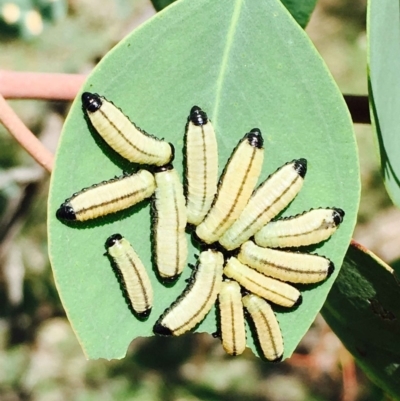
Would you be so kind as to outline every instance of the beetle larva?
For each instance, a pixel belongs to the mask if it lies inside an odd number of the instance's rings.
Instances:
[[[186,191],[188,223],[195,225],[200,224],[203,220],[210,208],[217,190],[218,176],[218,154],[217,143],[214,129],[205,112],[195,105],[191,110],[186,129],[185,142],[186,157],[185,158]]]
[[[263,248],[256,245],[250,240],[241,245],[240,252],[237,257],[241,262],[265,275],[284,281],[294,283],[301,283],[308,284],[322,281],[332,274],[334,267],[333,263],[328,259],[322,256],[305,253],[292,252],[267,248]]]
[[[178,298],[164,313],[158,320],[153,328],[154,334],[179,336],[190,330],[203,320],[214,304],[216,300],[222,284],[223,256],[220,252],[213,250],[208,250],[200,253],[198,262],[187,287],[183,293]]]
[[[255,241],[259,246],[277,248],[296,247],[314,244],[324,241],[330,237],[336,230],[343,220],[345,213],[342,209],[336,208],[328,208],[326,209],[314,209],[299,215],[270,222],[262,228],[259,232],[255,234]]]
[[[107,239],[106,244],[106,248],[108,253],[112,259],[114,268],[117,272],[119,278],[128,298],[133,311],[140,317],[147,317],[151,311],[153,303],[153,291],[151,283],[145,267],[128,241],[119,234],[114,234]]]
[[[83,221],[92,219],[123,210],[130,207],[151,196],[155,190],[155,183],[154,176],[146,170],[140,170],[136,173],[131,175],[125,175],[108,180],[84,189],[75,194],[64,202],[57,211],[56,215],[60,220],[75,221]]]
[[[230,355],[238,355],[242,354],[246,347],[246,335],[241,291],[240,286],[236,281],[230,280],[226,280],[222,282],[221,290],[218,297],[218,301],[220,317],[220,329],[223,349]]]
[[[270,305],[263,299],[253,294],[245,295],[242,300],[243,304],[247,310],[254,324],[255,329],[258,342],[265,358],[272,362],[278,362],[282,360],[284,350],[282,334],[276,317]]]
[[[201,224],[197,226],[196,233],[199,238],[206,243],[210,244],[218,240],[224,233],[234,222],[238,217],[246,205],[256,184],[261,171],[263,160],[264,151],[263,146],[263,139],[260,130],[254,129],[246,134],[234,151],[226,166],[220,181],[216,198],[209,212]]]
[[[83,106],[93,126],[111,148],[128,160],[134,163],[162,166],[172,161],[174,156],[174,148],[171,144],[147,133],[139,128],[117,107],[113,103],[98,95],[87,92],[82,93],[82,100]]]
[[[228,250],[232,250],[238,247],[252,236],[281,211],[294,199],[302,187],[307,167],[307,163],[305,159],[298,159],[284,165],[264,181],[253,194],[245,208],[233,225],[229,228],[219,240],[220,244]]]
[[[155,194],[152,206],[155,217],[153,223],[154,246],[155,254],[155,260],[159,274],[162,279],[174,280],[180,275],[186,263],[188,251],[185,230],[187,219],[185,202],[182,183],[176,171],[171,164],[157,168],[154,173],[156,184]]]
[[[301,302],[301,293],[295,288],[288,284],[266,276],[240,262],[236,257],[230,257],[224,268],[224,275],[237,281],[241,285],[249,291],[278,305],[286,307],[291,307],[299,305]]]

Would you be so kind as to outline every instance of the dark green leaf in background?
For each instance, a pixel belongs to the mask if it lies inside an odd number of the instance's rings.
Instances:
[[[176,1],[177,0],[151,0],[153,5],[157,12],[163,9],[169,5]]]
[[[126,114],[142,128],[173,143],[176,149],[175,168],[182,174],[182,155],[184,128],[191,106],[198,105],[208,112],[218,135],[220,172],[240,138],[253,127],[260,127],[265,139],[265,157],[262,175],[263,179],[287,161],[302,157],[308,158],[308,171],[303,189],[283,215],[288,216],[316,207],[336,206],[346,210],[345,221],[336,234],[316,251],[332,259],[337,267],[336,273],[320,285],[301,287],[304,302],[297,310],[276,309],[285,342],[285,357],[290,356],[322,306],[340,267],[354,228],[358,206],[360,185],[357,154],[351,121],[342,97],[327,69],[307,36],[279,1],[184,0],[175,3],[140,27],[106,55],[84,85],[83,90],[100,93],[122,108]],[[63,224],[55,218],[55,212],[64,199],[82,188],[135,168],[111,151],[87,125],[78,95],[66,121],[60,142],[52,178],[49,202],[49,247],[55,278],[65,309],[88,358],[122,358],[130,342],[135,337],[152,335],[152,327],[157,318],[184,289],[190,269],[186,268],[180,280],[171,288],[162,285],[151,270],[150,221],[149,205],[145,203],[127,211],[85,224],[70,226]],[[154,308],[147,322],[139,322],[129,311],[107,258],[103,256],[105,239],[118,231],[130,241],[149,270],[155,293]],[[211,312],[196,331],[213,333],[216,329],[215,311]],[[194,263],[198,249],[190,242],[188,262]],[[247,342],[254,349],[250,333]]]
[[[380,158],[382,172],[387,190],[393,202],[400,208],[400,5],[399,1],[385,0],[370,0],[368,7],[368,33],[369,55],[369,93],[371,114],[376,135]]]
[[[298,23],[302,28],[305,28],[309,21],[312,13],[318,0],[281,0],[282,2]]]
[[[347,252],[341,271],[328,296],[327,301],[322,309],[322,313],[327,322],[343,343],[354,356],[359,364],[374,382],[397,399],[400,399],[400,348],[399,344],[400,332],[400,283],[393,269],[369,251],[356,243],[352,243]]]
[[[302,28],[305,28],[309,20],[317,2],[317,0],[281,0],[284,5],[296,20]],[[154,7],[158,12],[172,3],[177,0],[151,0]]]

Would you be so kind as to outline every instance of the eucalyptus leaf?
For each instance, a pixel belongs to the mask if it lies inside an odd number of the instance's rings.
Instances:
[[[183,179],[183,137],[188,114],[193,105],[197,105],[207,112],[217,132],[221,172],[233,149],[246,132],[255,127],[260,128],[264,136],[265,157],[262,173],[262,180],[286,162],[303,157],[308,160],[308,171],[302,191],[282,215],[289,216],[311,208],[333,206],[342,208],[346,213],[344,222],[332,238],[318,248],[319,253],[332,259],[337,268],[334,274],[322,284],[302,287],[303,304],[295,310],[276,309],[285,342],[285,357],[290,356],[318,313],[339,270],[355,224],[360,188],[357,153],[351,121],[342,97],[326,67],[307,36],[278,0],[259,2],[220,0],[183,0],[175,3],[137,29],[105,56],[89,77],[82,90],[99,93],[119,106],[139,127],[174,144],[176,151],[175,167]],[[151,336],[154,322],[185,288],[191,270],[187,267],[175,286],[165,287],[151,270],[151,226],[149,206],[146,202],[126,211],[84,224],[66,225],[55,219],[56,210],[65,199],[82,188],[136,168],[109,149],[85,120],[79,95],[68,114],[60,141],[51,183],[48,213],[50,255],[56,283],[69,318],[88,358],[123,358],[130,341],[137,337]],[[120,233],[130,241],[149,271],[154,289],[154,308],[148,320],[141,323],[130,313],[108,259],[103,256],[105,240],[114,233]],[[216,331],[216,312],[212,310],[196,331],[212,333]],[[199,250],[188,234],[189,246],[189,263],[194,263]],[[254,349],[252,335],[248,332],[248,345]]]
[[[327,322],[356,359],[358,363],[374,382],[386,392],[399,399],[400,395],[400,372],[399,368],[400,354],[399,340],[400,328],[399,318],[400,314],[400,306],[398,301],[400,296],[400,288],[398,279],[394,270],[375,255],[357,243],[353,242],[348,249],[341,271],[328,296],[327,301],[322,309],[322,313]]]
[[[152,3],[156,11],[160,11],[169,5],[176,1],[177,0],[151,0]]]
[[[284,5],[296,20],[302,28],[305,28],[309,21],[312,13],[318,0],[281,0]],[[154,7],[157,11],[159,11],[171,4],[177,0],[151,0]]]
[[[312,13],[316,5],[317,0],[281,0],[282,2],[298,23],[302,28],[305,28],[309,21]]]
[[[396,1],[384,0],[370,0],[368,6],[368,42],[369,50],[368,54],[369,74],[369,94],[372,123],[376,135],[382,171],[386,188],[393,202],[400,208],[400,112],[400,46],[400,3]]]

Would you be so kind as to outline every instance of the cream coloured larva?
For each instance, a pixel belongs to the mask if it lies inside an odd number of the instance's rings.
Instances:
[[[111,259],[115,270],[128,299],[129,303],[135,314],[143,318],[148,316],[151,311],[153,303],[153,291],[151,283],[145,267],[128,241],[119,234],[114,234],[107,239],[106,244],[107,252]]]
[[[256,242],[259,246],[277,248],[299,247],[318,243],[327,240],[336,230],[343,220],[345,213],[342,209],[336,208],[322,208],[318,209],[313,209],[293,217],[286,218],[270,222],[261,229],[254,237]]]
[[[265,358],[272,362],[278,362],[282,360],[284,349],[282,334],[276,317],[270,305],[263,299],[254,294],[249,294],[243,297],[242,301],[254,324],[256,338],[259,344]]]
[[[236,281],[230,280],[226,280],[222,282],[221,290],[218,296],[218,302],[220,318],[220,334],[223,348],[229,355],[238,355],[242,354],[246,347],[246,335],[241,290],[240,286]]]
[[[153,329],[154,334],[178,336],[192,329],[204,319],[214,304],[220,291],[222,282],[222,274],[224,258],[220,252],[210,249],[200,253],[198,261],[188,285],[184,292],[178,298],[163,314],[156,323]]]
[[[232,250],[238,247],[245,241],[251,237],[280,212],[296,197],[302,187],[307,169],[307,161],[304,159],[298,159],[286,164],[280,168],[263,182],[254,193],[243,211],[234,223],[222,236],[219,240],[220,244],[227,250]]]
[[[299,305],[302,300],[300,292],[295,288],[288,284],[264,275],[242,263],[236,257],[230,257],[227,262],[224,268],[224,272],[225,276],[235,280],[248,291],[279,305],[286,307],[291,307]]]
[[[113,103],[98,95],[87,92],[83,92],[82,97],[83,107],[92,125],[109,146],[122,156],[133,163],[146,164],[161,166],[171,162],[174,157],[174,150],[173,145],[167,142],[147,133],[139,128],[117,107]]]
[[[214,129],[206,113],[197,106],[194,106],[191,110],[186,128],[185,141],[185,168],[187,208],[188,223],[195,225],[200,224],[209,210],[213,201],[217,190],[218,176],[218,153],[217,142]]]
[[[221,177],[216,197],[210,210],[201,224],[197,226],[196,231],[197,238],[208,244],[216,242],[234,222],[238,217],[245,207],[251,195],[256,184],[261,171],[263,160],[264,151],[263,146],[263,139],[260,130],[254,129],[247,133],[239,143],[228,162]]]
[[[56,215],[60,220],[73,221],[83,221],[92,219],[123,210],[130,207],[151,196],[155,190],[155,182],[153,174],[145,170],[140,170],[136,173],[131,175],[125,175],[108,180],[84,189],[67,199],[60,207],[57,211]]]
[[[160,277],[164,280],[175,280],[181,273],[186,264],[188,251],[187,241],[185,230],[187,219],[185,201],[183,191],[183,187],[178,174],[171,164],[161,167],[157,167],[154,171],[156,186],[152,204],[153,218],[154,258]]]
[[[285,282],[309,284],[319,282],[324,280],[331,275],[334,270],[334,265],[330,260],[322,256],[312,254],[286,251],[259,247],[251,241],[246,241],[241,247],[238,256],[238,260],[263,274]]]

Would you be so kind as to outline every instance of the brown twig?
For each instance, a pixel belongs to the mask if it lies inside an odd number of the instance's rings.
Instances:
[[[52,153],[47,149],[43,145],[29,129],[25,125],[14,111],[5,100],[3,96],[0,95],[0,123],[2,123],[9,132],[30,155],[42,166],[49,172],[52,172],[54,158]]]
[[[43,181],[42,176],[40,178],[27,184],[21,191],[19,198],[8,203],[12,203],[11,207],[8,207],[8,214],[4,220],[0,221],[1,225],[0,240],[0,263],[3,263],[5,255],[21,228],[22,225],[32,206],[34,198],[35,198]]]
[[[86,75],[70,74],[44,73],[16,72],[0,70],[0,93],[4,98],[11,99],[34,99],[57,100],[64,100],[68,101],[73,100],[86,79]]]
[[[351,354],[342,346],[342,347],[339,353],[340,363],[342,367],[343,392],[342,397],[342,401],[356,401],[359,390],[359,388],[356,373],[355,361]]]
[[[53,165],[53,156],[41,143],[34,135],[22,122],[12,109],[6,102],[4,98],[15,99],[31,99],[60,100],[69,101],[74,99],[86,79],[86,75],[18,72],[0,70],[0,120],[12,135],[32,156],[36,161],[50,172]],[[354,123],[370,123],[370,117],[367,96],[363,96],[343,95],[347,104]]]
[[[60,100],[73,100],[86,79],[86,75],[72,74],[42,73],[20,72],[0,70],[0,94],[7,99],[37,99]],[[347,95],[343,95],[352,117],[354,123],[370,123],[370,116],[367,96]]]

